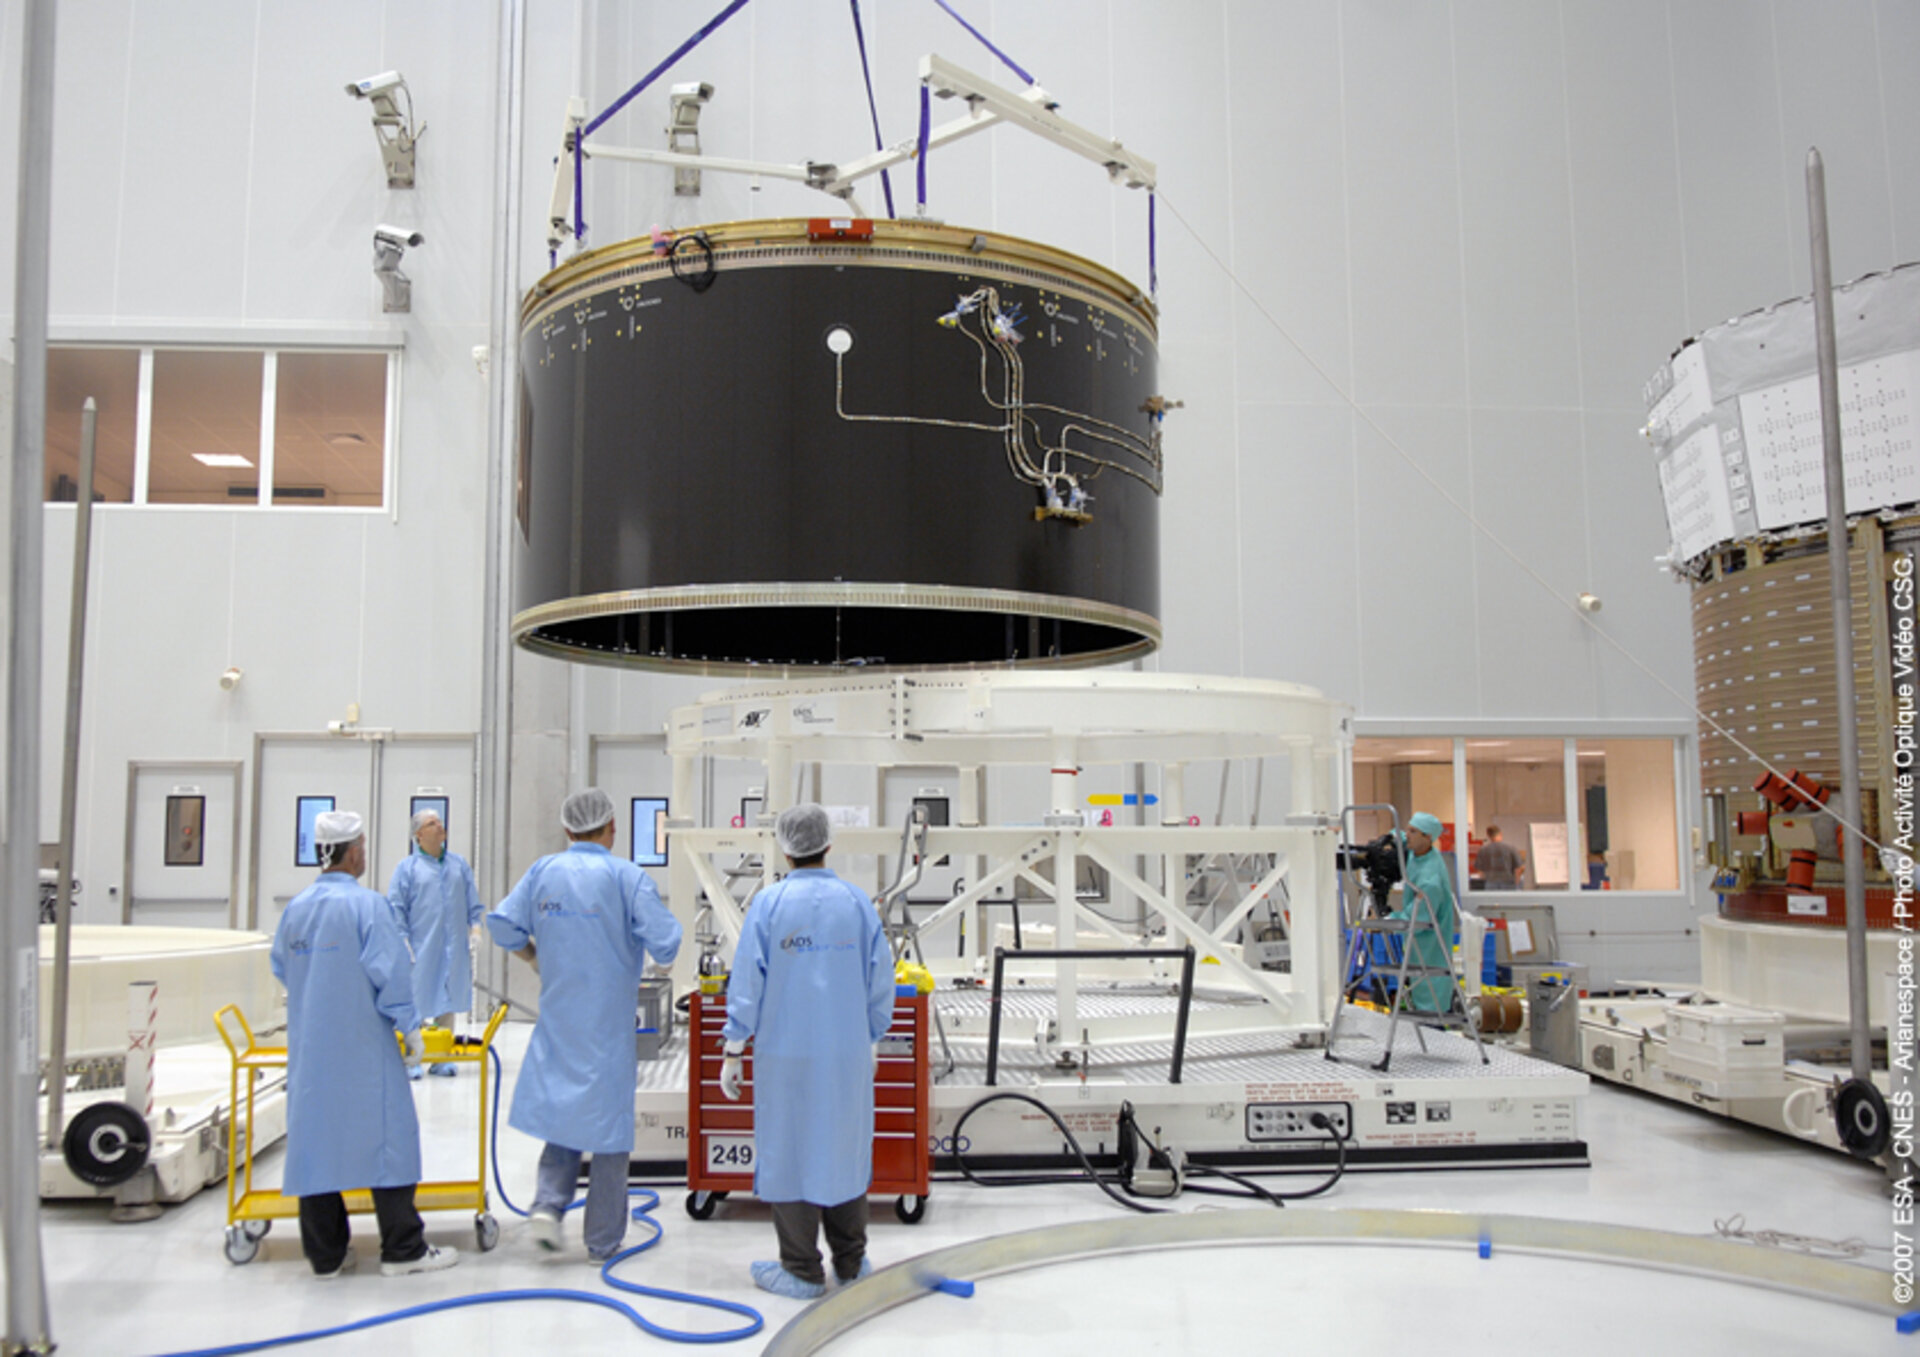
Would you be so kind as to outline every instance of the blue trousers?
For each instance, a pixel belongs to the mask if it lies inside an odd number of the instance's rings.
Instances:
[[[628,1223],[627,1204],[628,1157],[627,1153],[592,1154],[582,1234],[590,1256],[603,1260],[618,1251],[625,1238]],[[533,1209],[549,1211],[562,1217],[575,1195],[582,1152],[548,1142],[544,1148],[539,1161]]]

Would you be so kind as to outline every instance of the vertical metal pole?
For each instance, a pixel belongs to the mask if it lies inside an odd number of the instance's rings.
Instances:
[[[1861,800],[1856,699],[1851,624],[1850,569],[1830,259],[1823,162],[1817,147],[1808,151],[1806,169],[1811,263],[1825,464],[1831,611],[1833,618],[1842,790],[1842,825],[1839,837],[1843,862],[1847,921],[1846,935],[1852,1076],[1864,1082],[1872,1073],[1868,1016],[1868,976],[1861,832]]]
[[[494,166],[494,228],[491,259],[491,303],[484,600],[482,626],[483,665],[474,858],[482,900],[497,901],[508,892],[513,652],[510,641],[512,540],[515,523],[514,470],[517,464],[517,358],[525,50],[525,0],[498,0],[497,13]],[[504,998],[511,978],[502,950],[482,949],[495,990]]]
[[[1055,834],[1053,881],[1055,902],[1056,948],[1069,953],[1077,949],[1076,858],[1081,822],[1077,800],[1077,749],[1074,737],[1055,735],[1051,742],[1050,812],[1045,821]],[[1065,959],[1056,961],[1056,997],[1060,1042],[1064,1048],[1078,1045],[1077,963]]]
[[[74,865],[75,816],[89,568],[92,494],[95,476],[97,405],[91,396],[82,407],[80,461],[70,617],[65,725],[57,866],[55,955],[48,1068],[48,1107],[44,1141],[49,1151],[58,1148],[64,1127],[64,1066],[67,1047],[71,917],[71,888]]]
[[[15,279],[15,390],[11,466],[4,874],[0,874],[0,1161],[0,1241],[6,1285],[6,1330],[0,1353],[52,1350],[39,1231],[38,1151],[37,932],[40,748],[41,593],[48,281],[56,15],[55,0],[25,0]]]
[[[985,1081],[987,1086],[992,1087],[997,1084],[998,1050],[1002,1013],[1004,972],[1006,949],[996,946],[994,950],[993,973],[990,994],[990,1007],[987,1062]]]
[[[1177,1011],[1170,1072],[1170,1084],[1181,1084],[1187,1038],[1196,956],[1194,947],[1189,943],[1183,951],[1179,1005]]]

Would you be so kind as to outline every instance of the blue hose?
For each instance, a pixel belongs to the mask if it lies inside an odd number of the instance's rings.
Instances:
[[[737,1341],[762,1331],[765,1319],[756,1309],[743,1304],[624,1281],[612,1275],[615,1266],[657,1245],[665,1232],[652,1213],[659,1205],[659,1195],[647,1188],[631,1188],[628,1197],[643,1199],[631,1212],[632,1221],[652,1229],[649,1238],[616,1254],[601,1267],[602,1280],[615,1289],[656,1299],[726,1311],[746,1318],[750,1323],[735,1329],[708,1332],[676,1330],[652,1323],[630,1305],[604,1294],[569,1289],[523,1288],[490,1292],[425,1303],[321,1330],[169,1354],[163,1357],[226,1357],[338,1336],[439,1312],[516,1301],[564,1301],[596,1305],[619,1312],[648,1335],[674,1342],[707,1344]],[[499,1053],[488,1047],[494,1062],[493,1121],[488,1143],[496,1190],[504,1207],[519,1216],[528,1214],[508,1199],[501,1181],[497,1152],[499,1090],[504,1071]],[[584,1203],[576,1201],[566,1209],[573,1210]]]

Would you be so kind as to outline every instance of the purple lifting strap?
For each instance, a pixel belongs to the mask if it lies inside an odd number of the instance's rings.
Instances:
[[[747,4],[749,0],[733,0],[728,6],[699,30],[616,101],[584,127],[582,135],[590,135],[617,113],[661,75]]]
[[[885,150],[879,121],[859,8],[859,0],[850,0],[851,10],[861,62],[877,151]],[[883,169],[880,175],[888,216],[891,220],[896,216],[888,171]]]
[[[583,154],[582,147],[583,135],[575,134],[573,150],[574,173],[573,195],[574,237],[577,241],[584,238],[585,225],[583,219]]]
[[[1151,190],[1148,195],[1149,261],[1149,292],[1151,297],[1157,300],[1157,238],[1156,215],[1156,196]]]
[[[574,233],[576,241],[584,237],[583,204],[583,143],[586,136],[594,132],[642,92],[661,75],[747,4],[749,0],[733,0],[726,8],[712,19],[610,106],[581,129],[574,139]]]
[[[945,0],[936,0],[937,4],[1027,84],[1031,85],[1036,83],[1034,77],[1029,74],[969,23]]]
[[[930,91],[923,83],[920,92],[920,106],[916,163],[918,204],[922,216],[924,214],[927,200],[926,183],[926,162],[928,149],[930,117]]]

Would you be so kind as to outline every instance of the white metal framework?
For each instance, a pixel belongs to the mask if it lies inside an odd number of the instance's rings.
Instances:
[[[1155,164],[1114,141],[1071,122],[1058,113],[1058,102],[1037,84],[1015,93],[931,53],[921,57],[919,79],[935,97],[962,99],[967,112],[930,130],[924,142],[927,152],[1002,123],[1020,127],[1100,165],[1113,181],[1131,188],[1154,189],[1158,178]],[[911,161],[921,152],[917,136],[843,164],[760,162],[672,150],[592,144],[588,157],[670,166],[679,174],[705,170],[787,180],[802,183],[843,200],[854,216],[867,215],[854,195],[860,181]],[[585,131],[589,118],[584,98],[569,100],[561,153],[556,160],[548,218],[548,248],[556,252],[571,235],[569,219],[574,169],[574,147]]]
[[[1265,1001],[1236,1010],[1232,1024],[1322,1036],[1336,1004],[1339,919],[1333,858],[1350,748],[1349,710],[1306,687],[1270,681],[1136,673],[1073,675],[998,672],[844,677],[735,688],[673,711],[668,732],[675,808],[691,807],[700,759],[751,759],[765,765],[766,810],[755,825],[725,829],[672,819],[671,899],[709,911],[720,950],[730,954],[748,898],[778,873],[772,820],[792,800],[796,767],[809,763],[887,767],[941,765],[961,770],[955,824],[926,828],[922,855],[972,861],[966,888],[916,923],[922,932],[969,913],[960,970],[982,973],[992,953],[981,907],[991,894],[1019,878],[1052,901],[1050,946],[1076,950],[1087,930],[1102,936],[1101,947],[1193,946],[1212,986],[1225,986]],[[1277,826],[1200,826],[1182,807],[1183,771],[1190,761],[1286,756],[1291,770],[1290,823]],[[1158,825],[1089,827],[1077,779],[1085,765],[1159,764],[1162,775]],[[1109,1041],[1138,1039],[1137,1025],[1122,1019],[1113,1031],[1079,1011],[1078,985],[1106,971],[1087,961],[1059,962],[1057,1028],[1036,1036],[1054,1055],[1071,1058]],[[993,765],[1048,769],[1050,810],[1041,824],[996,824],[981,802],[977,771]],[[1290,914],[1291,974],[1249,966],[1232,940],[1244,920],[1283,885]],[[1259,864],[1257,879],[1208,925],[1196,920],[1185,899],[1192,862],[1227,855]],[[1164,940],[1150,943],[1075,899],[1076,864],[1084,858],[1141,903]],[[840,854],[884,854],[901,849],[900,826],[838,828],[833,843]]]

